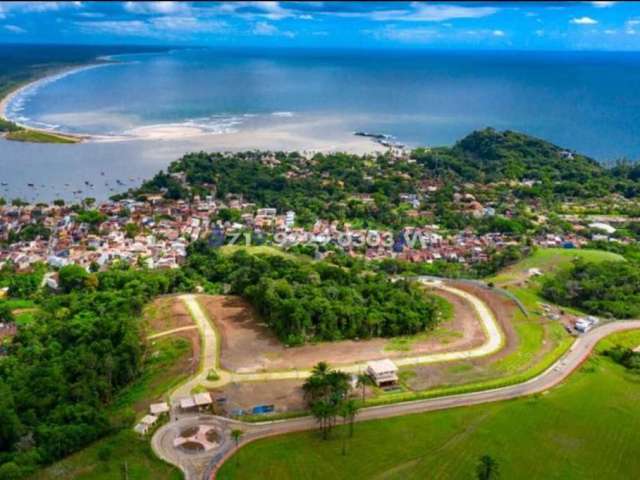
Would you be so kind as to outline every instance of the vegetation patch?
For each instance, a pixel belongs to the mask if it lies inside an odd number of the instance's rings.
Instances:
[[[595,315],[604,315],[617,318],[631,318],[640,316],[640,265],[634,262],[610,262],[592,263],[581,261],[575,261],[570,269],[558,272],[555,276],[546,279],[543,284],[542,291],[543,296],[551,301],[559,304],[577,308]]]
[[[38,143],[51,143],[70,144],[77,143],[81,140],[79,138],[66,135],[52,133],[40,131],[24,129],[9,131],[5,136],[6,139],[16,141]]]
[[[440,310],[441,302],[414,283],[402,280],[394,282],[384,275],[344,268],[324,262],[305,262],[277,256],[263,255],[251,255],[242,249],[231,256],[222,255],[202,242],[197,242],[191,246],[188,267],[196,271],[209,282],[228,282],[230,293],[240,294],[249,300],[272,330],[287,345],[297,345],[310,341],[323,341],[414,334],[434,328],[440,320]]]

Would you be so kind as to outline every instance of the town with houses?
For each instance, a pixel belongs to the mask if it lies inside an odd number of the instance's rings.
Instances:
[[[462,263],[486,262],[489,253],[519,242],[508,234],[496,233],[477,234],[470,227],[454,233],[442,231],[438,225],[408,226],[394,236],[394,232],[351,228],[349,224],[319,220],[310,228],[297,227],[295,211],[278,212],[275,208],[260,208],[236,198],[223,202],[208,196],[204,198],[195,197],[192,201],[166,199],[159,195],[149,195],[144,201],[129,199],[105,202],[95,207],[98,222],[86,223],[73,205],[0,205],[0,265],[11,264],[19,271],[27,270],[37,263],[44,263],[55,269],[73,263],[98,272],[116,261],[158,269],[177,268],[185,258],[188,245],[195,240],[209,237],[221,245],[227,243],[272,243],[282,247],[303,244],[320,245],[333,244],[341,247],[353,256],[362,255],[371,261],[392,258],[414,262],[431,262],[439,260]],[[591,240],[620,241],[611,237],[617,228],[605,222],[586,222],[581,218],[574,218],[575,233],[589,227],[590,236],[582,236],[577,233],[555,234],[541,234],[531,239],[536,246],[547,247],[579,248]],[[218,210],[232,208],[245,212],[237,222],[215,220]],[[22,231],[37,223],[48,233],[20,241],[8,241],[19,237]],[[492,216],[496,212],[490,207],[483,207],[478,201],[466,199],[466,205],[482,216]],[[418,202],[414,194],[406,194],[405,201]]]

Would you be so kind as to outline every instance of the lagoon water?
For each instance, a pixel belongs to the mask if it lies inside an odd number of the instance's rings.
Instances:
[[[115,64],[85,69],[38,83],[19,94],[8,104],[7,115],[29,125],[97,136],[99,140],[77,145],[31,145],[0,141],[0,180],[9,184],[0,195],[33,199],[69,198],[89,180],[95,187],[76,196],[104,197],[156,172],[188,150],[267,148],[364,150],[373,145],[350,135],[355,129],[390,134],[409,146],[449,144],[475,129],[487,126],[524,131],[605,161],[640,157],[640,53],[549,52],[461,52],[192,49],[150,54],[117,56]]]

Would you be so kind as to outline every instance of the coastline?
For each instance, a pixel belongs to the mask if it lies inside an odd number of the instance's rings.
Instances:
[[[35,127],[8,117],[8,108],[14,99],[28,90],[82,71],[121,63],[116,54],[96,57],[91,63],[76,65],[67,65],[45,71],[38,77],[17,84],[0,99],[0,119],[15,124],[23,130],[16,132],[3,132],[0,136],[8,140],[32,143],[62,143],[73,144],[89,142],[94,143],[116,143],[126,141],[162,141],[195,142],[207,144],[207,148],[213,151],[219,150],[237,151],[249,149],[275,149],[293,151],[307,150],[324,151],[344,151],[361,154],[385,150],[389,146],[368,137],[354,135],[351,131],[334,130],[328,137],[320,138],[313,132],[317,127],[337,124],[335,118],[295,118],[295,122],[287,122],[280,124],[253,126],[248,125],[240,131],[233,129],[213,133],[202,126],[188,122],[138,126],[122,134],[73,133],[62,130]],[[271,112],[271,116],[287,119],[295,115],[290,112]]]
[[[70,140],[74,143],[79,143],[90,138],[90,135],[80,134],[67,132],[34,127],[14,120],[7,117],[7,109],[12,100],[17,96],[32,88],[40,84],[56,80],[65,76],[70,75],[86,70],[110,65],[118,63],[111,58],[102,57],[95,59],[93,63],[81,65],[69,65],[55,68],[51,71],[44,72],[41,76],[18,84],[0,99],[0,119],[10,122],[27,131],[34,132]]]

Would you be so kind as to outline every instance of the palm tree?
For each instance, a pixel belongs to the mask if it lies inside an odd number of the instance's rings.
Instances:
[[[499,478],[499,474],[498,463],[494,458],[489,455],[483,455],[480,459],[478,464],[476,468],[476,475],[478,480],[495,480]]]
[[[349,399],[341,403],[338,409],[338,414],[342,417],[344,426],[349,421],[349,438],[353,437],[353,427],[356,416],[359,410],[357,403],[353,400]],[[346,434],[343,437],[342,451],[342,455],[346,455]]]
[[[323,439],[327,439],[329,431],[331,427],[331,420],[333,417],[334,410],[335,410],[331,404],[323,400],[321,400],[314,403],[311,408],[312,413],[315,418],[320,425],[320,430],[321,430]]]
[[[331,370],[327,362],[321,361],[313,367],[312,372],[312,376],[323,378],[328,375]]]
[[[349,437],[353,437],[354,427],[355,418],[359,412],[360,408],[355,401],[350,399],[343,403],[341,407],[341,416],[349,420]]]
[[[236,447],[236,451],[238,449],[240,440],[244,432],[242,430],[238,429],[233,429],[231,432],[231,436],[234,441]],[[238,464],[239,460],[237,453],[236,456],[236,464]]]
[[[368,374],[364,373],[360,373],[357,377],[357,385],[361,387],[362,391],[362,403],[364,404],[365,400],[366,386],[373,384],[371,378]]]

